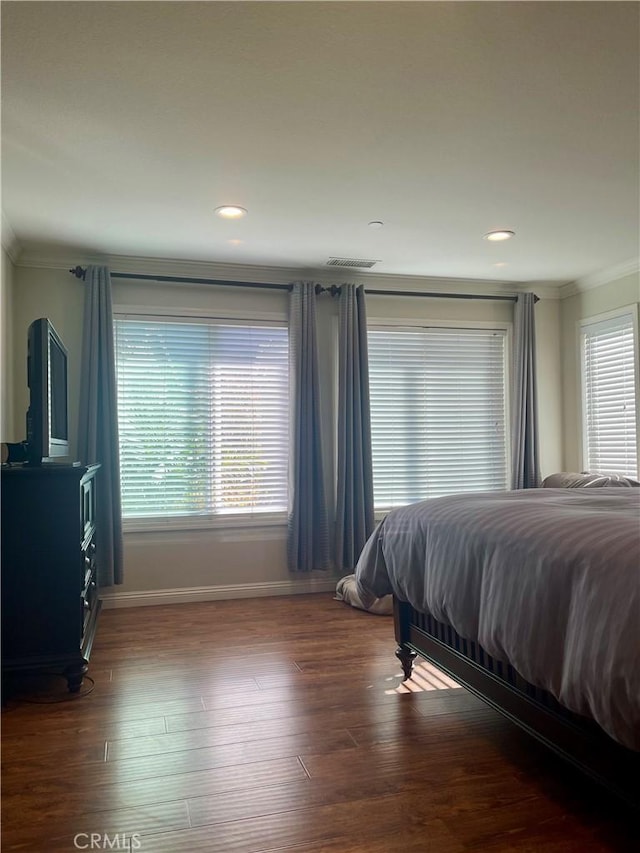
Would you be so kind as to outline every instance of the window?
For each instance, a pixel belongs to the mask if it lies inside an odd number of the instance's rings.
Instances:
[[[505,330],[386,327],[368,330],[375,509],[386,509],[433,497],[464,491],[498,490],[507,488],[507,458],[505,419]]]
[[[288,332],[284,326],[186,318],[115,318],[115,339],[119,418],[123,513],[124,519],[281,512],[287,509],[288,411]]]
[[[638,360],[636,324],[632,309],[595,321],[587,321],[582,326],[581,342],[583,405],[583,451],[585,467],[588,471],[625,474],[631,476],[638,476],[637,402],[636,391],[638,380],[636,373]]]

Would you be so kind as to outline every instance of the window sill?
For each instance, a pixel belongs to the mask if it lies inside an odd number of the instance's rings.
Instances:
[[[254,530],[262,528],[287,527],[287,516],[283,514],[266,514],[258,516],[243,516],[233,515],[225,516],[153,518],[123,519],[123,533],[158,532],[181,531],[217,530],[221,531],[233,529],[244,530]]]

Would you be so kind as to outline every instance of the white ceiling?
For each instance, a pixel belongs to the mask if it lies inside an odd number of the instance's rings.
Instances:
[[[372,273],[544,282],[566,282],[633,259],[639,254],[639,4],[634,2],[2,2],[2,208],[23,250],[125,255],[321,269],[331,256],[379,259]],[[246,207],[250,214],[240,222],[226,222],[213,216],[215,206],[232,203]],[[510,228],[518,233],[510,243],[490,244],[481,235],[495,228]],[[368,228],[369,220],[383,220],[382,230]]]

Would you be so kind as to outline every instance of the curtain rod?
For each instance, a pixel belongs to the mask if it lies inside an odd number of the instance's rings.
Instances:
[[[514,295],[482,294],[474,294],[451,292],[396,291],[390,290],[377,290],[365,289],[365,293],[369,295],[425,297],[455,299],[480,300],[484,300],[507,301],[516,302],[518,297]],[[534,296],[534,301],[539,301],[539,297]]]
[[[287,284],[263,283],[169,276],[119,273],[115,272],[110,274],[112,278],[198,284],[281,290],[290,291],[293,285]],[[517,295],[478,294],[414,291],[381,290],[365,288],[365,293],[369,295],[417,297],[503,301],[517,302]],[[327,287],[316,284],[315,289],[317,294],[328,292],[333,297],[340,293],[341,287],[335,284]],[[77,266],[68,271],[76,277],[84,281],[87,269]],[[533,301],[538,302],[540,297],[535,296]]]
[[[157,281],[179,283],[204,284],[241,287],[282,290],[291,291],[291,285],[285,284],[267,284],[252,282],[222,280],[154,275],[120,273],[114,272],[110,272],[111,278],[121,278],[139,280]],[[78,266],[68,271],[79,279],[85,280],[86,273],[86,269]]]

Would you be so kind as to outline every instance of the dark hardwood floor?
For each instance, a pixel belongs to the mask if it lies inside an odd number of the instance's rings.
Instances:
[[[62,678],[28,678],[9,686],[3,711],[2,850],[71,851],[78,849],[138,849],[146,853],[253,853],[285,850],[294,853],[455,853],[459,851],[603,851],[640,849],[637,819],[495,712],[422,662],[409,686],[401,686],[391,619],[358,612],[324,594],[104,611],[101,617],[89,674],[96,684],[89,693],[69,700]]]

